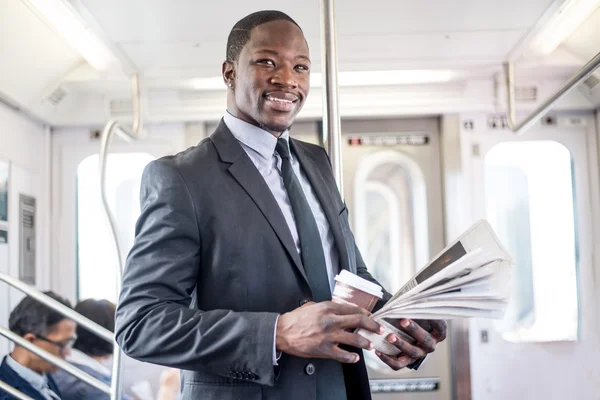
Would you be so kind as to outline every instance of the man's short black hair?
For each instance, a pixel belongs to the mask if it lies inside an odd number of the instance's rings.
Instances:
[[[53,331],[56,325],[66,318],[66,317],[27,295],[14,309],[9,316],[9,329],[18,335],[22,337],[29,333],[35,334],[37,336],[46,336]],[[43,293],[55,300],[70,308],[73,308],[68,300],[50,291]]]
[[[100,300],[88,299],[78,303],[75,307],[75,311],[93,321],[112,332],[115,330],[115,305],[106,300]],[[78,325],[77,330],[77,339],[73,347],[78,350],[90,356],[103,356],[110,355],[113,350],[113,344],[105,340],[90,332],[82,326]]]
[[[299,25],[290,17],[286,14],[282,12],[274,10],[263,10],[251,14],[245,17],[236,23],[228,36],[226,54],[226,61],[233,63],[237,61],[243,48],[250,39],[251,31],[256,27],[263,24],[274,21],[283,20],[288,21],[294,24],[302,31]]]

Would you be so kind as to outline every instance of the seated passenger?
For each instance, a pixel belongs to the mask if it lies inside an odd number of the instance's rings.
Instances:
[[[111,384],[113,344],[91,333],[80,325],[77,329],[77,340],[74,345],[71,353],[66,360],[74,366],[107,384]],[[131,398],[125,393],[131,393],[136,399],[145,400],[167,400],[176,399],[179,386],[179,372],[175,370],[164,370],[158,381],[160,385],[156,398],[152,393],[149,382],[143,378],[132,383],[129,389],[127,380],[123,380],[124,386],[122,399],[127,400]],[[63,371],[59,370],[53,376],[65,400],[108,400],[110,396]],[[106,300],[99,300],[89,299],[78,303],[75,307],[75,311],[93,321],[114,333],[115,321],[115,305]],[[124,356],[122,368],[128,366]],[[142,364],[136,361],[136,367]],[[123,375],[128,376],[127,372]]]
[[[72,346],[76,338],[76,323],[30,297],[26,297],[14,308],[9,317],[9,329],[29,342],[62,359],[69,355]],[[15,345],[13,352],[4,358],[0,367],[0,379],[14,388],[36,400],[61,400],[62,396],[55,382],[49,374],[58,371],[57,367],[20,346]],[[51,292],[46,292],[45,294],[67,306],[72,307],[68,301]],[[0,400],[12,400],[14,397],[0,390]]]
[[[113,344],[90,332],[82,326],[77,326],[77,340],[74,345],[71,353],[67,359],[69,363],[108,385],[111,384],[111,371]],[[78,400],[82,399],[97,400],[108,400],[110,395],[80,380],[64,371],[58,370],[53,376],[65,400]],[[75,307],[75,311],[114,333],[115,306],[110,301],[89,299],[78,303]],[[122,395],[124,400],[130,399],[127,395]]]

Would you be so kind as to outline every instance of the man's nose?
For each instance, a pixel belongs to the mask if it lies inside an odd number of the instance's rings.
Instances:
[[[287,67],[281,67],[276,69],[274,74],[271,80],[273,84],[283,87],[296,87],[297,83],[295,79],[294,73],[292,69]]]

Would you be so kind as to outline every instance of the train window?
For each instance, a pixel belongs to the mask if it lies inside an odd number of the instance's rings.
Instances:
[[[562,144],[552,141],[531,141],[527,142],[506,142],[495,145],[485,156],[485,185],[487,218],[515,259],[511,301],[504,319],[496,322],[496,328],[506,340],[516,342],[577,341],[578,327],[577,248],[575,231],[573,177],[571,154]]]
[[[117,261],[109,229],[101,205],[98,180],[98,154],[88,157],[79,164],[77,174],[77,286],[78,298],[83,300],[88,298],[107,299],[116,303],[117,297],[115,284]],[[117,235],[124,258],[133,244],[135,223],[140,213],[139,196],[141,177],[144,167],[155,158],[147,153],[117,153],[108,155],[106,188],[109,205],[117,220]]]
[[[415,274],[417,265],[424,265],[428,255],[427,213],[425,187],[423,175],[418,165],[412,159],[400,152],[384,151],[371,154],[361,159],[355,179],[355,199],[356,203],[355,218],[357,242],[371,273],[392,293],[396,291]]]
[[[354,180],[354,219],[357,244],[371,274],[390,292],[394,293],[415,274],[417,267],[424,266],[428,257],[429,242],[428,237],[427,201],[425,181],[421,168],[412,158],[402,152],[385,150],[376,152],[363,156],[358,163]],[[372,369],[387,373],[390,368],[378,359],[373,352],[365,352],[365,362]]]

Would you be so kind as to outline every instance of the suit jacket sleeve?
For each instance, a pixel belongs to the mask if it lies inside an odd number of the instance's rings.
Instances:
[[[139,360],[171,367],[190,370],[202,370],[226,377],[243,379],[258,383],[274,385],[274,374],[272,361],[274,341],[273,334],[277,313],[235,312],[231,310],[216,310],[204,311],[190,306],[201,267],[201,249],[200,234],[196,214],[203,205],[194,202],[184,180],[176,166],[168,159],[151,162],[144,171],[141,187],[141,214],[136,225],[136,238],[127,260],[116,318],[116,340],[126,354]]]

